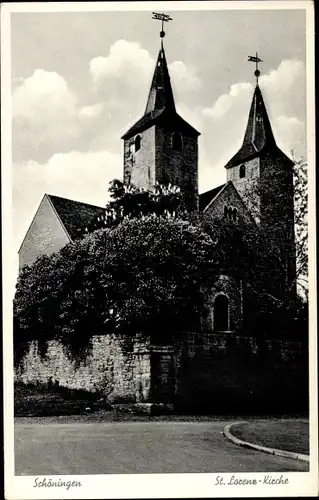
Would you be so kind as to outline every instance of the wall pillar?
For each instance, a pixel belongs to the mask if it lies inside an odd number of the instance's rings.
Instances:
[[[175,359],[173,346],[163,346],[157,345],[155,346],[151,346],[151,353],[150,357],[151,367],[151,383],[150,394],[151,402],[156,403],[172,404],[174,402],[175,392]]]

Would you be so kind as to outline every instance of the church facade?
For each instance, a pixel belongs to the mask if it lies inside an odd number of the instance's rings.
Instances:
[[[124,135],[123,180],[126,185],[132,184],[141,189],[150,189],[157,183],[168,183],[179,186],[188,210],[198,212],[213,220],[225,221],[229,220],[248,229],[257,227],[269,236],[269,242],[280,256],[284,271],[283,287],[295,294],[296,270],[294,232],[293,163],[277,146],[258,80],[253,95],[242,146],[225,166],[227,179],[225,183],[199,195],[198,190],[198,138],[200,133],[177,113],[164,47],[161,42],[144,114]],[[40,254],[52,254],[75,239],[83,237],[91,221],[103,213],[103,208],[85,204],[46,194],[41,202],[19,250],[19,267],[32,264]],[[224,272],[217,277],[215,285],[207,293],[207,315],[201,319],[204,331],[238,331],[242,327],[245,308],[244,299],[244,284]]]

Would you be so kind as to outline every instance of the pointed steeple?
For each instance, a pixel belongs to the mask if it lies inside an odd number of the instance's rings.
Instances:
[[[121,137],[125,140],[147,129],[155,124],[160,122],[173,125],[178,123],[180,129],[191,135],[199,136],[199,132],[195,129],[182,118],[178,114],[176,110],[166,57],[162,40],[151,84],[144,115]]]
[[[254,92],[247,125],[244,137],[243,143],[240,149],[228,163],[227,162],[226,169],[237,165],[259,154],[263,150],[267,147],[276,146],[276,144],[262,94],[258,82]]]
[[[165,53],[163,46],[161,43],[161,48],[159,52],[149,94],[145,111],[145,115],[156,110],[169,110],[175,112],[175,106],[173,94],[167,64]]]

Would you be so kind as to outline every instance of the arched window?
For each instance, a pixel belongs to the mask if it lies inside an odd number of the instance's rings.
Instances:
[[[180,133],[174,132],[172,135],[172,149],[176,150],[177,151],[182,151],[182,145],[183,147],[182,141],[182,137]]]
[[[137,135],[135,138],[134,144],[135,146],[135,152],[136,152],[140,149],[141,145],[141,139],[140,135]]]
[[[217,295],[214,302],[214,331],[229,331],[229,302],[227,296],[223,295]]]
[[[229,207],[225,205],[224,208],[224,216],[227,221],[231,221],[236,222],[238,213],[236,208]]]
[[[240,167],[239,172],[239,176],[240,178],[244,178],[246,174],[245,169],[245,164],[242,164]]]
[[[232,219],[235,223],[237,219],[237,210],[235,207],[232,211]]]

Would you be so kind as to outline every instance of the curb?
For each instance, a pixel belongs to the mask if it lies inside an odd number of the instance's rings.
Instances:
[[[232,427],[239,424],[248,423],[249,422],[242,422],[238,422],[231,424],[226,425],[222,432],[225,438],[229,440],[235,444],[240,446],[250,448],[255,450],[282,457],[295,459],[305,461],[309,463],[310,459],[309,455],[293,452],[272,448],[259,445],[244,441],[234,436],[231,432]]]

